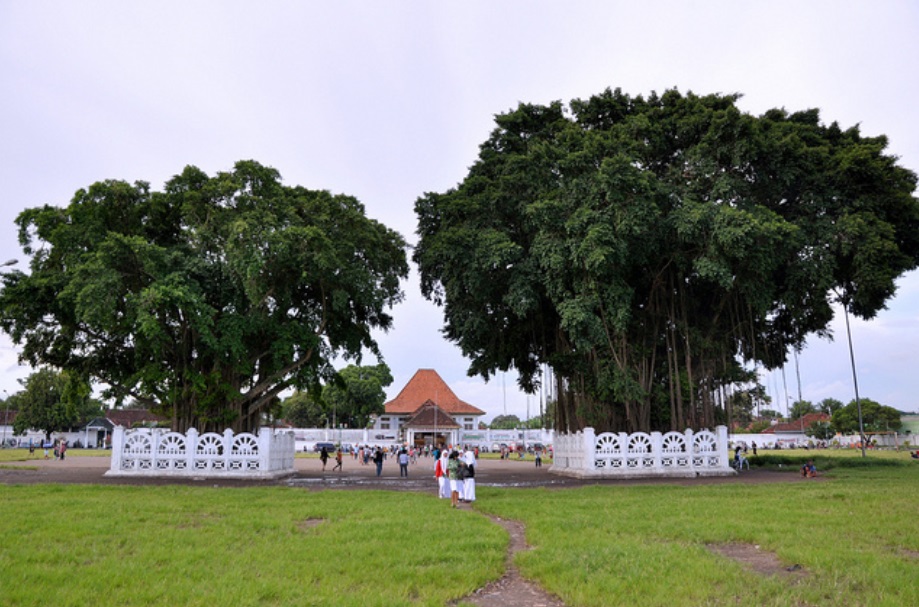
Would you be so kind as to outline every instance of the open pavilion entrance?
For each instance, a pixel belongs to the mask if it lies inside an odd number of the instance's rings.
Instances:
[[[461,426],[447,413],[432,401],[428,400],[403,424],[402,429],[405,443],[422,449],[425,445],[441,447],[457,444]]]

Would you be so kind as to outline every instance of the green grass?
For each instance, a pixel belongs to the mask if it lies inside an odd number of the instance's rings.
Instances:
[[[4,449],[0,449],[0,463],[5,462],[17,462],[44,459],[44,450],[41,448],[36,448],[34,453],[30,455],[28,448],[8,448]],[[102,456],[111,456],[111,450],[93,449],[77,449],[71,448],[66,451],[66,458],[79,457]],[[53,457],[53,452],[49,449],[49,457]]]
[[[498,489],[480,486],[474,511],[453,511],[431,495],[378,491],[309,491],[279,487],[224,489],[205,487],[34,485],[1,487],[0,606],[109,604],[116,605],[444,605],[501,576],[508,537],[484,513],[523,521],[532,549],[515,557],[520,570],[574,607],[619,605],[650,606],[894,606],[919,605],[919,507],[919,463],[896,457],[875,457],[855,468],[837,464],[860,459],[829,455],[825,478],[809,481],[789,471],[787,483],[687,485],[597,485],[574,489]],[[777,554],[784,565],[801,564],[807,575],[791,580],[757,574],[706,550],[707,543],[752,543]]]
[[[492,514],[524,521],[533,550],[520,555],[517,560],[523,574],[540,580],[546,588],[562,597],[568,605],[591,606],[626,604],[639,606],[752,605],[835,605],[894,606],[919,605],[919,509],[916,504],[919,468],[908,461],[890,465],[843,469],[822,480],[800,479],[791,471],[788,484],[615,487],[607,485],[564,491],[543,489],[511,492],[480,488],[478,507]],[[738,564],[708,552],[706,544],[733,542],[757,545],[776,554],[785,565],[801,564],[808,575],[798,583],[748,572]]]
[[[5,540],[0,550],[0,604],[19,606],[99,604],[127,606],[139,605],[234,605],[441,605],[501,576],[507,542],[505,532],[474,512],[448,510],[445,503],[425,495],[371,491],[313,492],[283,488],[231,489],[172,487],[54,486],[0,486],[4,515],[0,520],[0,534]]]

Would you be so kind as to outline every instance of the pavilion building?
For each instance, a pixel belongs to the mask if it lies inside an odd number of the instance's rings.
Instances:
[[[477,430],[481,419],[486,412],[458,398],[434,369],[419,369],[395,398],[384,404],[384,413],[376,418],[373,429],[377,436],[391,437],[399,443],[422,447],[426,445],[451,445],[460,444],[460,432]]]

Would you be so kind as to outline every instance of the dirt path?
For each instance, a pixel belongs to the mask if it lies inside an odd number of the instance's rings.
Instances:
[[[496,517],[488,517],[494,522],[504,528],[510,536],[505,575],[500,579],[478,590],[474,594],[453,604],[472,605],[479,607],[565,607],[564,603],[546,592],[536,584],[522,577],[513,562],[515,553],[529,549],[525,537],[525,529],[522,523]]]

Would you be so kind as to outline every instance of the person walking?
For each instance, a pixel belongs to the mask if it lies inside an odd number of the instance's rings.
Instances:
[[[333,468],[332,471],[338,470],[343,471],[342,465],[343,463],[343,455],[340,447],[336,452],[335,461],[336,459],[336,464]]]
[[[398,454],[398,461],[400,469],[400,477],[408,477],[408,472],[409,456],[404,447]]]
[[[459,498],[459,464],[457,452],[455,450],[450,452],[447,463],[447,474],[449,479],[451,494],[451,508],[458,508]]]
[[[59,457],[60,461],[64,461],[67,448],[67,444],[65,440],[61,439],[59,446]]]
[[[540,468],[538,467],[542,467],[541,450],[537,448],[534,452],[535,462],[535,467]]]
[[[320,458],[322,465],[322,471],[325,471],[329,457],[329,455],[326,447],[324,445],[320,451]]]
[[[381,476],[383,463],[384,459],[383,453],[381,448],[377,447],[373,455],[373,461],[376,467],[376,475],[377,477]]]

